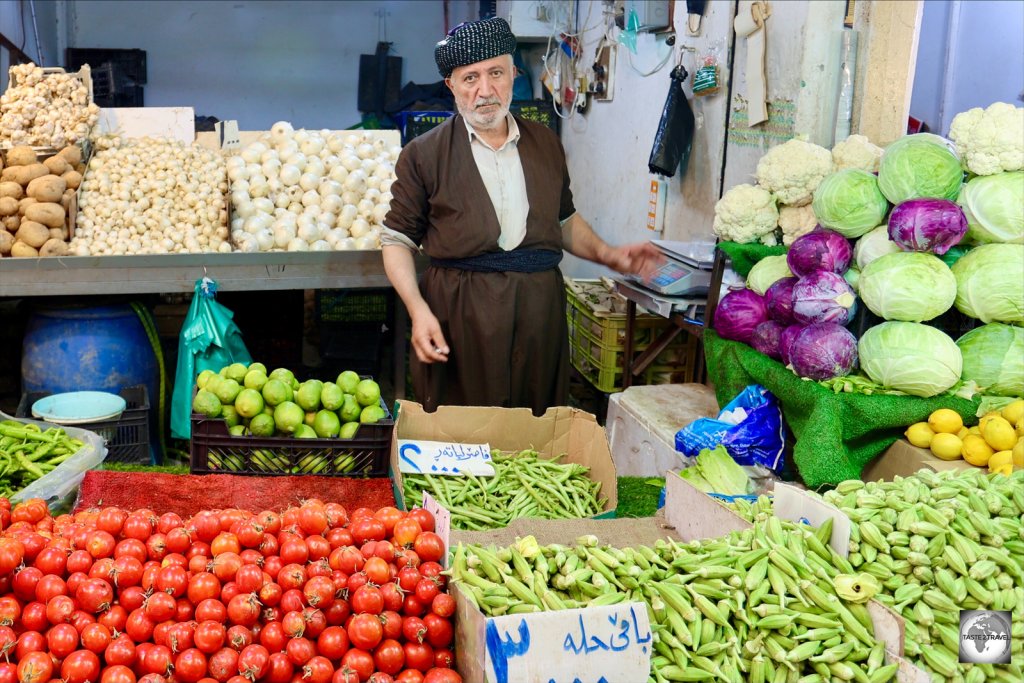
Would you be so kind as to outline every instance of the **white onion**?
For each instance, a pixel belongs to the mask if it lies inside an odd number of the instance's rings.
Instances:
[[[309,251],[309,244],[305,241],[297,237],[288,242],[287,247],[287,251],[291,252],[298,251]]]
[[[302,174],[299,181],[299,186],[305,191],[315,190],[320,183],[321,177],[314,173],[307,172]]]
[[[335,247],[336,250],[340,250],[344,251],[349,250],[356,250],[356,244],[354,239],[350,237],[346,237],[338,241]]]
[[[336,215],[339,214],[344,204],[339,194],[331,194],[325,195],[321,194],[321,208],[325,211]]]
[[[253,236],[257,243],[260,251],[268,251],[275,247],[275,232],[271,229],[264,229],[259,231]]]
[[[270,135],[275,144],[278,144],[292,135],[293,129],[291,123],[284,121],[280,121],[273,124],[270,131]]]
[[[361,217],[354,220],[349,230],[350,233],[353,237],[358,238],[363,236],[369,232],[370,228],[369,223]]]
[[[332,245],[328,242],[324,240],[317,240],[311,244],[310,249],[313,251],[332,251]]]
[[[297,166],[290,164],[284,164],[280,169],[279,177],[282,183],[286,186],[293,186],[299,183],[302,173]]]
[[[303,223],[300,221],[296,236],[308,243],[311,243],[321,239],[322,235],[322,232],[319,226],[316,222]]]

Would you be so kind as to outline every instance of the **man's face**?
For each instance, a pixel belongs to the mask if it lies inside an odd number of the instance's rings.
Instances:
[[[476,129],[490,130],[500,126],[509,111],[515,74],[511,55],[500,56],[472,64],[456,68],[446,82],[453,93],[458,110],[469,122]]]

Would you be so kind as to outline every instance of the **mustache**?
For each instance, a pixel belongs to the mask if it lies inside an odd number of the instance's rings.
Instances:
[[[495,97],[490,98],[480,98],[475,101],[474,105],[474,109],[479,108],[484,106],[495,105],[501,105],[502,103],[500,99]]]

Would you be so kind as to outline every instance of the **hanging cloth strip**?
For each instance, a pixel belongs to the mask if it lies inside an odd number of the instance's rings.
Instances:
[[[752,127],[767,120],[766,96],[767,92],[765,69],[766,30],[765,21],[770,15],[769,3],[759,0],[741,0],[734,24],[736,35],[746,39],[747,54],[746,71],[748,126]]]
[[[688,31],[691,36],[698,36],[701,31],[701,26],[703,15],[705,10],[706,0],[686,0],[687,11],[688,15],[687,20],[687,25]]]

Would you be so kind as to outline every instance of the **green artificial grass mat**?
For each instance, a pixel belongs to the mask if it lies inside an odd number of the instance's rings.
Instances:
[[[665,484],[665,478],[629,477],[618,477],[618,505],[616,514],[618,518],[652,517],[657,512],[660,493]]]

